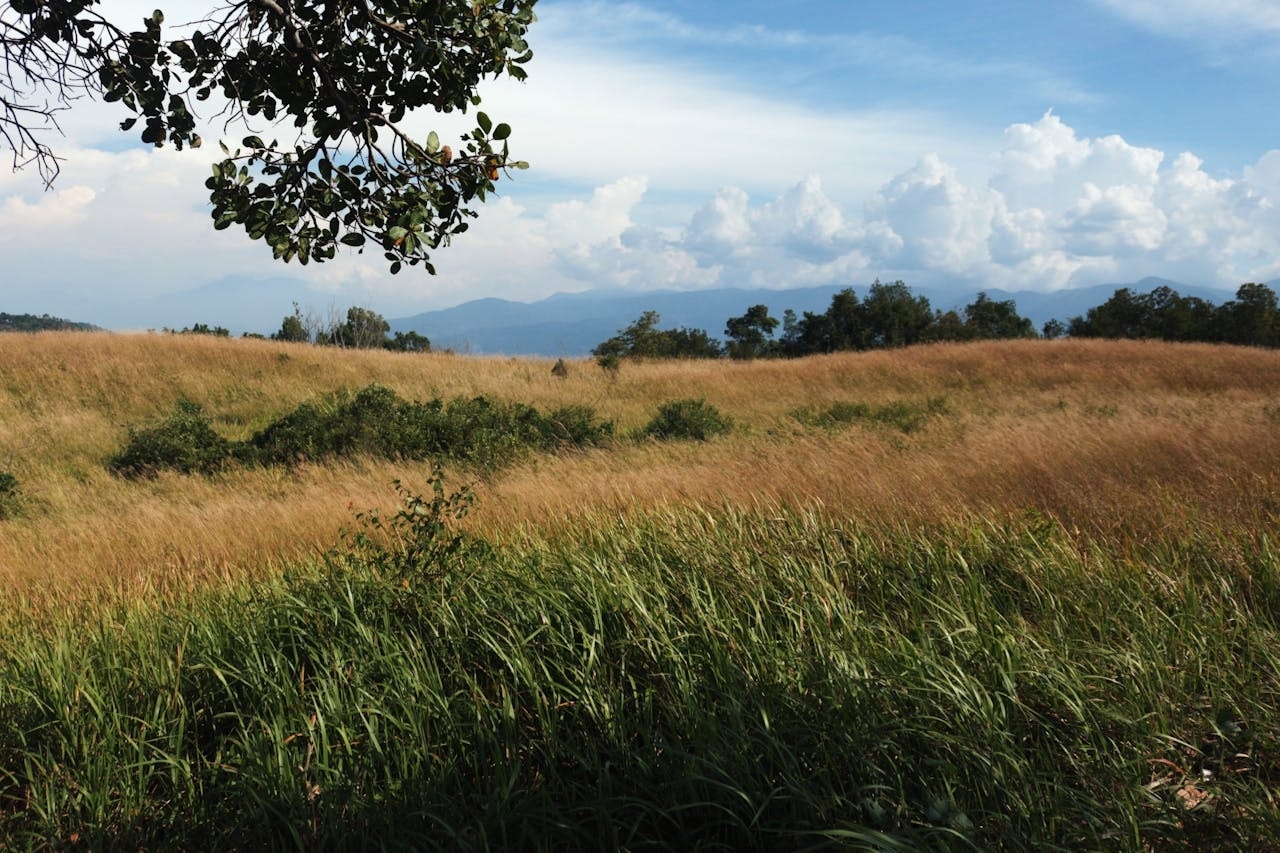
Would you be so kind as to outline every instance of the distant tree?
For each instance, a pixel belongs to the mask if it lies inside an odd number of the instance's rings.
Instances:
[[[221,326],[215,326],[211,327],[203,323],[196,323],[190,326],[177,331],[176,334],[207,335],[221,337],[230,337],[230,330]]]
[[[271,336],[273,340],[300,343],[309,343],[312,339],[312,334],[305,323],[300,306],[295,301],[294,306],[294,313],[283,318],[281,328]]]
[[[772,354],[774,349],[773,334],[778,325],[778,320],[770,316],[766,305],[759,304],[749,308],[745,314],[740,317],[730,318],[727,322],[725,332],[728,342],[726,349],[729,356],[736,359],[749,359],[762,357]]]
[[[901,347],[925,341],[934,317],[927,298],[923,296],[913,297],[908,286],[900,280],[887,285],[877,280],[873,283],[867,296],[861,303],[864,329],[859,348]]]
[[[1067,331],[1075,337],[1150,338],[1174,341],[1202,341],[1264,346],[1280,346],[1280,310],[1275,293],[1265,284],[1248,283],[1239,287],[1235,299],[1216,307],[1200,298],[1182,296],[1167,286],[1158,287],[1149,293],[1135,294],[1126,288],[1119,289],[1104,303],[1088,310],[1085,316],[1072,318]]]
[[[945,312],[935,311],[934,319],[926,335],[926,340],[939,342],[943,341],[952,342],[970,340],[974,337],[972,328],[967,325],[956,310],[952,309]]]
[[[347,348],[368,349],[385,347],[390,328],[389,323],[379,314],[369,309],[354,306],[348,309],[345,322],[331,330],[328,342],[332,345]]]
[[[1042,331],[1042,336],[1047,339],[1052,340],[1060,338],[1067,334],[1067,325],[1057,319],[1050,319],[1043,324]]]
[[[964,325],[971,333],[972,339],[1003,339],[1036,337],[1032,321],[1018,315],[1014,300],[997,301],[990,299],[985,292],[979,292],[975,300],[964,308]]]
[[[592,354],[600,358],[611,356],[651,356],[655,354],[656,346],[655,340],[657,333],[656,327],[660,320],[660,315],[655,311],[644,311],[638,319],[610,338],[593,348]]]
[[[1071,319],[1068,328],[1069,334],[1073,337],[1122,338],[1140,338],[1149,326],[1149,304],[1138,298],[1127,288],[1120,288],[1105,302],[1089,309],[1083,317],[1078,316]]]
[[[1232,343],[1257,346],[1280,346],[1280,308],[1277,304],[1277,296],[1267,285],[1258,283],[1246,283],[1239,288],[1235,299],[1224,303],[1218,310],[1222,340]]]
[[[657,357],[666,358],[681,358],[712,359],[721,358],[724,354],[721,344],[703,329],[680,327],[676,329],[660,331],[658,336],[659,346]]]
[[[385,340],[383,346],[389,350],[402,352],[425,353],[430,351],[430,342],[427,337],[414,331],[404,332],[397,331],[392,339]]]
[[[272,337],[276,340],[288,342],[310,342],[310,336],[296,316],[288,316],[283,319],[281,328]]]
[[[800,332],[800,323],[794,310],[789,308],[783,311],[782,333],[777,342],[780,350],[785,355],[791,355],[798,344]]]
[[[46,331],[100,331],[99,327],[88,323],[76,322],[44,314],[38,316],[30,314],[11,314],[0,312],[0,332],[21,331],[25,332]]]
[[[681,328],[670,330],[659,330],[655,327],[660,321],[660,315],[654,311],[646,311],[634,322],[612,337],[593,348],[592,353],[603,366],[606,360],[616,367],[617,360],[625,357],[638,358],[718,358],[723,354],[719,343],[710,337],[704,330]]]

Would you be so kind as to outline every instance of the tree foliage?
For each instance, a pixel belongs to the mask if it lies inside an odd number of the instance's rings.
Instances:
[[[385,346],[390,328],[389,324],[382,315],[369,309],[353,306],[348,309],[345,322],[334,327],[329,333],[327,343],[338,347],[365,349],[380,348]]]
[[[241,227],[251,238],[265,240],[278,260],[330,260],[340,245],[380,248],[393,271],[420,263],[433,272],[429,253],[463,231],[504,170],[527,165],[508,158],[510,127],[479,112],[457,149],[442,144],[436,132],[417,139],[399,126],[410,111],[464,112],[478,104],[477,85],[487,77],[525,78],[524,64],[533,56],[525,39],[537,0],[231,0],[193,24],[170,28],[159,9],[128,31],[103,16],[98,0],[14,0],[0,9],[0,46],[7,69],[0,76],[0,137],[12,152],[15,168],[34,163],[48,184],[58,174],[58,157],[46,139],[57,130],[58,113],[77,97],[91,96],[118,103],[129,114],[119,126],[152,146],[199,147],[198,107],[223,120],[223,128],[246,127],[252,131],[228,147],[207,181],[215,228]]]
[[[94,331],[100,328],[91,324],[72,321],[46,314],[39,315],[27,314],[11,314],[0,312],[0,332],[23,331],[29,332],[42,331],[62,331],[66,330],[81,331]]]
[[[1173,341],[1215,342],[1259,346],[1280,346],[1280,311],[1275,293],[1266,284],[1246,283],[1238,289],[1235,298],[1217,306],[1197,297],[1185,296],[1166,286],[1159,287],[1148,293],[1135,293],[1127,288],[1119,289],[1105,302],[1072,319],[1066,328],[1073,337],[1122,338],[1146,338]]]
[[[986,292],[979,292],[974,301],[964,308],[964,326],[970,337],[981,340],[992,339],[1027,338],[1037,336],[1031,320],[1018,315],[1014,300],[995,301],[989,298]]]
[[[656,328],[660,321],[660,315],[654,311],[646,311],[634,322],[609,339],[596,346],[592,351],[602,365],[616,365],[618,359],[625,357],[638,358],[718,358],[723,354],[719,342],[709,336],[705,330],[681,327],[676,329],[660,330]]]
[[[770,354],[774,344],[772,336],[779,323],[777,319],[770,316],[767,306],[759,304],[750,307],[742,317],[730,318],[726,324],[725,334],[728,339],[727,351],[731,358],[744,359],[758,358]]]
[[[284,316],[280,329],[270,337],[274,340],[297,343],[309,343],[313,339],[306,325],[299,306],[295,303],[293,315]]]

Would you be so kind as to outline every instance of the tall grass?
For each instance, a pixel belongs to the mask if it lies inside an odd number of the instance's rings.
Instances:
[[[1064,528],[1033,516],[1013,524],[953,524],[868,533],[819,511],[677,508],[625,518],[599,516],[552,539],[531,535],[501,543],[461,541],[433,522],[453,506],[447,502],[417,518],[443,547],[416,551],[346,550],[310,567],[166,606],[135,602],[61,621],[36,635],[12,618],[0,632],[0,840],[16,846],[165,847],[692,848],[1264,849],[1280,838],[1280,635],[1280,563],[1270,537],[1164,538],[1129,556],[1076,540]]]
[[[821,505],[862,524],[1015,516],[1030,508],[1102,537],[1142,538],[1169,527],[1244,530],[1256,525],[1276,505],[1280,455],[1275,409],[1280,402],[1280,352],[1147,342],[1043,341],[946,345],[788,361],[627,363],[615,378],[587,362],[570,362],[567,378],[552,375],[552,361],[336,350],[271,342],[185,336],[53,334],[0,336],[0,469],[14,475],[22,491],[21,513],[0,523],[0,580],[7,588],[59,597],[94,596],[109,588],[179,590],[313,554],[333,541],[349,517],[346,507],[382,501],[392,480],[426,479],[431,463],[336,460],[292,470],[251,469],[223,472],[212,479],[163,476],[153,481],[123,482],[104,463],[124,447],[131,429],[157,425],[182,398],[200,404],[220,434],[239,442],[308,401],[377,383],[410,400],[483,396],[548,410],[586,404],[628,436],[644,427],[668,400],[704,399],[734,422],[732,434],[699,446],[623,442],[611,450],[542,457],[503,472],[457,471],[464,482],[484,474],[473,529],[490,536],[532,525],[544,530],[576,522],[599,507],[624,512],[691,501],[751,507],[759,500]],[[814,428],[797,421],[795,412],[933,412],[907,431],[866,418]]]

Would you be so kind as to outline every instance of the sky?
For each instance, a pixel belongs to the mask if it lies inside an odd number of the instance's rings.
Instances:
[[[83,101],[63,117],[62,174],[47,192],[33,170],[0,175],[0,311],[50,313],[109,326],[217,322],[270,331],[293,302],[318,311],[361,304],[392,319],[488,296],[527,302],[571,291],[791,287],[833,284],[864,288],[877,278],[933,288],[1047,291],[1156,277],[1227,290],[1280,275],[1280,0],[787,0],[539,0],[527,82],[493,81],[481,88],[486,113],[513,126],[512,154],[533,167],[503,179],[469,232],[435,254],[436,277],[413,267],[391,277],[379,253],[348,253],[324,265],[282,264],[241,232],[212,230],[203,182],[218,146],[183,152],[145,147],[115,129],[122,116],[113,106]],[[170,22],[200,17],[212,0],[105,0],[103,8],[130,24],[159,4]],[[462,129],[454,118],[421,113],[405,120],[415,134],[437,128],[446,143]]]

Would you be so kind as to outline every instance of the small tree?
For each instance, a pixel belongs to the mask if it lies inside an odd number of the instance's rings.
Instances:
[[[722,354],[719,343],[710,337],[704,330],[684,328],[660,331],[656,328],[661,316],[655,311],[646,311],[634,322],[612,337],[594,347],[591,352],[605,369],[614,369],[618,360],[624,357],[645,358],[717,358]]]
[[[1026,338],[1035,336],[1034,326],[1030,320],[1018,315],[1014,300],[997,301],[990,299],[985,292],[979,292],[974,302],[965,307],[964,311],[966,328],[970,330],[972,337],[979,340],[988,339]]]
[[[425,353],[430,351],[430,342],[427,337],[412,330],[408,332],[401,332],[397,331],[392,339],[385,340],[383,346],[387,349],[400,352]]]
[[[886,284],[876,280],[872,285],[861,306],[864,329],[862,340],[858,344],[858,348],[900,347],[918,343],[926,338],[934,317],[928,299],[923,296],[913,297],[908,286],[902,280]]]
[[[293,314],[283,318],[280,330],[271,336],[273,340],[300,343],[310,343],[312,336],[305,322],[299,305],[295,301]]]
[[[768,307],[760,303],[749,308],[743,316],[728,319],[726,325],[725,333],[729,342],[726,348],[730,357],[737,359],[751,359],[772,354],[775,348],[772,336],[778,325],[778,319],[769,316]]]
[[[354,306],[348,309],[345,322],[333,329],[330,334],[330,344],[346,348],[371,349],[385,346],[390,328],[389,323],[379,314],[369,309]]]

